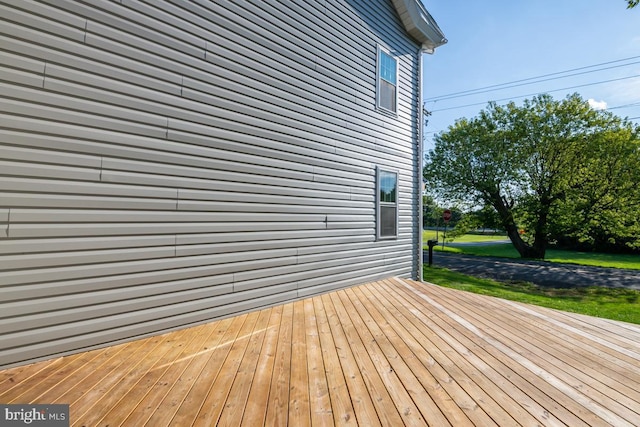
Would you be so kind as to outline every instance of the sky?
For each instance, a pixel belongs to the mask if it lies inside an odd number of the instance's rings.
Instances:
[[[426,130],[425,151],[433,148],[433,135],[445,130],[460,117],[474,118],[491,100],[503,105],[511,100],[517,103],[538,93],[548,93],[556,99],[561,99],[576,91],[595,108],[606,108],[615,114],[640,124],[640,6],[628,10],[626,0],[497,0],[481,1],[443,0],[421,0],[446,36],[448,43],[438,48],[433,55],[423,54],[424,68],[423,82],[425,107],[431,114]],[[535,77],[541,78],[515,83],[516,87],[447,99],[438,99],[454,93],[484,88]],[[523,85],[541,79],[549,81]],[[606,83],[597,83],[608,80],[616,80]]]

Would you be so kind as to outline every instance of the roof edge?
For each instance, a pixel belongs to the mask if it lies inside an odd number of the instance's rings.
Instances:
[[[447,43],[447,40],[435,20],[426,9],[420,0],[392,0],[393,3],[407,32],[413,37],[421,43],[424,50],[429,53],[434,53],[436,48]]]

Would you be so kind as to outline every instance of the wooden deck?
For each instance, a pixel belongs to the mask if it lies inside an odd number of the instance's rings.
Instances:
[[[90,426],[291,425],[383,425],[484,426],[497,425],[640,426],[640,330],[638,326],[530,306],[401,279],[392,279],[355,287],[155,337],[0,372],[0,403],[70,403],[71,425]]]

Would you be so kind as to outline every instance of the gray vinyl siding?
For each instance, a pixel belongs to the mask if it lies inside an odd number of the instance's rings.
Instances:
[[[0,343],[0,368],[116,343],[381,278],[417,277],[418,205],[418,43],[408,37],[390,0],[265,1],[261,0],[162,0],[151,2],[136,0],[0,0]],[[376,241],[376,166],[399,171],[399,239]],[[398,113],[392,115],[376,110],[376,57],[378,45],[388,49],[399,61]]]

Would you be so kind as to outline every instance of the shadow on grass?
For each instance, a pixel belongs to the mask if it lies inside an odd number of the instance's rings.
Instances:
[[[640,256],[631,254],[612,254],[593,252],[581,252],[549,248],[547,248],[545,259],[539,261],[545,261],[557,263],[562,263],[600,267],[630,269],[640,269]],[[443,249],[441,245],[436,246],[433,250],[468,255],[505,258],[521,259],[520,255],[511,243],[500,243],[496,244],[489,244],[477,246],[447,246],[446,243]]]

